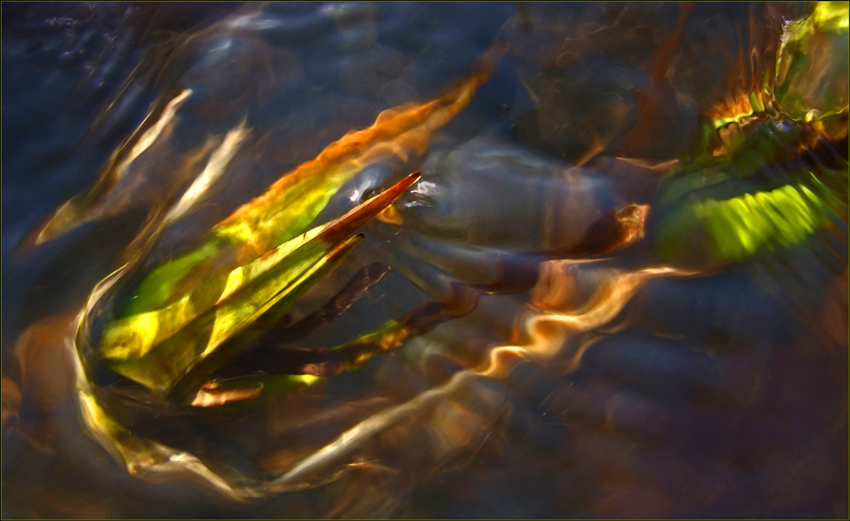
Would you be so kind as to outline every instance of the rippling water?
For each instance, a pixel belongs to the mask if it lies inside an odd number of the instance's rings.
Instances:
[[[533,517],[847,517],[848,305],[847,254],[848,4],[825,2],[782,4],[57,4],[3,4],[3,515],[7,517]]]

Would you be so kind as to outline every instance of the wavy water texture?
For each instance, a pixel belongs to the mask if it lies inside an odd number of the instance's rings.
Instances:
[[[211,239],[199,248],[154,270],[142,283],[128,312],[135,313],[154,308],[170,301],[173,296],[195,286],[199,277],[206,278],[225,273],[231,268],[248,262],[266,253],[269,249],[302,233],[344,183],[365,167],[395,157],[407,158],[408,154],[421,155],[427,149],[432,133],[447,123],[469,103],[475,90],[491,76],[500,51],[494,48],[490,56],[485,56],[479,70],[440,98],[427,103],[405,106],[383,112],[371,127],[360,131],[350,132],[327,147],[314,159],[285,174],[261,196],[242,206],[213,229]],[[234,260],[224,264],[221,258]]]
[[[384,209],[419,177],[414,174],[383,195],[376,196],[332,223],[303,232],[341,185],[366,166],[393,156],[422,155],[427,149],[430,136],[468,105],[475,90],[493,74],[495,62],[503,51],[496,49],[483,59],[480,69],[442,97],[428,103],[414,104],[383,112],[371,128],[349,133],[326,148],[319,156],[286,174],[263,195],[245,204],[213,229],[214,240],[194,251],[153,270],[133,293],[122,318],[105,326],[98,351],[110,368],[158,394],[168,394],[180,382],[180,394],[188,392],[194,406],[208,406],[210,385],[195,394],[205,376],[224,360],[218,347],[272,309],[281,317],[300,295],[320,278],[356,244],[355,238],[339,244],[351,231]],[[101,408],[92,394],[82,393],[88,428],[95,429],[101,442],[109,441],[134,474],[156,466],[159,472],[168,472],[148,457],[150,452],[163,452],[163,446],[134,437]],[[225,137],[220,148],[212,154],[207,167],[167,215],[163,225],[185,213],[227,163],[246,134],[244,122]],[[220,479],[200,464],[198,474],[219,484]]]
[[[847,1],[808,4],[223,4],[123,5],[4,4],[4,196],[4,289],[2,399],[4,515],[12,517],[563,518],[846,517],[848,200]]]

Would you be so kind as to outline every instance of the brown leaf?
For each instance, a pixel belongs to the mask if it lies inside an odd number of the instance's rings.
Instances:
[[[35,403],[37,410],[44,410],[64,401],[72,396],[75,375],[71,358],[65,343],[66,336],[71,334],[71,326],[76,315],[59,315],[45,318],[30,326],[17,340],[14,351],[20,366],[22,375],[21,395],[23,403]]]
[[[2,394],[2,414],[0,417],[2,421],[1,427],[5,426],[7,420],[18,417],[21,401],[21,392],[17,385],[9,378],[2,377],[2,386],[0,390]]]

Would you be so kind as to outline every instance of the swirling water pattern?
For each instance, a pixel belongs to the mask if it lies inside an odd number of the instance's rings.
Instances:
[[[3,4],[3,511],[10,517],[847,517],[847,4],[587,4]]]

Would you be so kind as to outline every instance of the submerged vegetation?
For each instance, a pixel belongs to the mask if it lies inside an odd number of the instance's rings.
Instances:
[[[93,120],[91,134],[105,133],[141,92],[157,93],[121,142],[115,138],[91,188],[55,209],[24,235],[14,254],[24,258],[79,239],[96,224],[133,215],[132,233],[102,239],[119,243],[76,311],[66,342],[74,397],[87,432],[132,475],[155,481],[190,476],[237,502],[279,499],[308,489],[318,506],[298,516],[418,516],[403,509],[420,483],[440,481],[469,469],[479,487],[501,469],[527,482],[541,460],[543,480],[571,491],[541,513],[606,517],[725,515],[769,497],[776,513],[791,484],[765,479],[764,491],[739,492],[735,480],[769,459],[781,475],[795,466],[766,449],[734,451],[705,438],[750,440],[780,391],[769,373],[795,364],[776,355],[793,335],[831,346],[824,366],[846,359],[845,326],[824,294],[847,277],[848,189],[848,2],[822,2],[805,6],[749,5],[747,23],[708,16],[699,26],[688,21],[702,7],[685,4],[657,15],[632,5],[571,8],[524,4],[465,59],[421,49],[407,54],[374,43],[385,35],[366,23],[385,7],[326,4],[300,15],[276,13],[287,7],[248,5],[182,33],[162,33]],[[634,510],[658,453],[674,471],[701,481],[666,484],[646,512]],[[4,372],[4,424],[24,415],[26,396]],[[829,437],[846,428],[846,403],[837,424],[827,399]],[[339,78],[328,80],[325,61],[338,53]],[[271,105],[286,103],[300,83],[308,94],[282,109]],[[616,502],[622,490],[639,490],[626,507]],[[686,451],[713,460],[694,463],[677,458]],[[312,38],[317,59],[298,46]],[[506,82],[515,106],[501,103]],[[842,473],[831,468],[824,490]],[[20,346],[39,337],[27,329]],[[417,70],[422,55],[435,62]],[[398,48],[418,42],[411,33]],[[22,375],[35,367],[20,361]],[[430,77],[442,65],[451,72]]]

